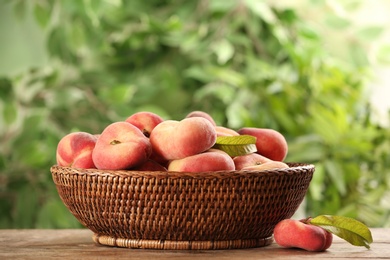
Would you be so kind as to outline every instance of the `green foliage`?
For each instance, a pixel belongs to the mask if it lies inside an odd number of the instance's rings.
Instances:
[[[45,32],[46,47],[50,60],[46,65],[26,70],[16,75],[3,75],[0,79],[0,221],[0,227],[17,228],[45,227],[58,228],[80,226],[60,202],[48,169],[55,163],[55,149],[60,138],[71,131],[98,133],[109,123],[124,119],[134,112],[144,110],[157,113],[166,119],[180,119],[192,110],[202,110],[210,113],[218,124],[237,129],[243,126],[273,128],[286,136],[289,144],[288,161],[315,163],[316,169],[304,209],[306,215],[328,214],[354,217],[371,226],[390,226],[390,172],[389,129],[382,128],[371,121],[372,112],[365,95],[369,71],[363,60],[367,59],[362,52],[357,52],[353,64],[347,64],[324,48],[323,41],[326,36],[310,27],[293,9],[274,8],[260,1],[130,1],[91,1],[7,1],[21,20],[28,13],[33,14],[36,22]],[[381,33],[381,28],[363,28],[359,34],[362,39],[375,37]],[[331,13],[328,20],[331,26],[346,27],[349,23]]]

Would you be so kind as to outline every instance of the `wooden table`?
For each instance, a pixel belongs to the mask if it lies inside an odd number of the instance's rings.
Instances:
[[[327,251],[317,253],[296,249],[285,249],[280,247],[275,243],[265,247],[248,249],[220,250],[186,251],[133,249],[121,248],[97,245],[92,240],[92,232],[88,230],[84,229],[48,230],[41,229],[37,230],[32,229],[28,230],[0,230],[0,259],[51,259],[55,258],[62,259],[157,259],[161,260],[166,259],[186,259],[184,260],[196,259],[303,259],[390,259],[390,229],[385,229],[373,228],[372,231],[374,242],[369,250],[363,247],[356,247],[351,245],[345,241],[335,237],[332,245]]]

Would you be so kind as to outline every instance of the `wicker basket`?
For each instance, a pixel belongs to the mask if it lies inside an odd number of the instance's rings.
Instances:
[[[226,249],[259,247],[271,244],[273,240],[273,228],[280,221],[293,215],[304,198],[315,169],[314,165],[306,164],[290,164],[291,168],[258,172],[253,171],[209,172],[194,173],[166,172],[110,171],[109,170],[83,169],[55,166],[51,168],[52,176],[60,197],[73,215],[85,226],[94,232],[93,240],[98,244],[121,247],[159,249]]]

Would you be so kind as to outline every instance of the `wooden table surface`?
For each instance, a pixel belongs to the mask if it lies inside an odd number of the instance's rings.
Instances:
[[[193,251],[181,250],[177,251],[171,250],[152,250],[119,248],[107,246],[103,246],[95,244],[92,239],[93,233],[86,229],[63,229],[59,230],[43,229],[32,229],[26,230],[6,229],[0,230],[0,259],[51,259],[55,258],[62,259],[168,259],[242,259],[337,259],[390,259],[390,229],[384,229],[374,228],[371,229],[374,241],[369,250],[364,247],[355,247],[335,236],[332,246],[326,252],[309,252],[298,249],[287,249],[279,247],[275,242],[269,246],[257,248],[245,249],[221,250],[211,250]]]

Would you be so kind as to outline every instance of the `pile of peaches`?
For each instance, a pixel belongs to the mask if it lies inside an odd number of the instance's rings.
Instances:
[[[104,170],[168,171],[189,172],[248,170],[265,170],[289,167],[283,161],[286,156],[288,148],[287,143],[283,135],[274,129],[248,127],[235,130],[222,126],[217,125],[213,119],[208,113],[201,111],[193,111],[180,121],[174,120],[165,120],[155,113],[143,111],[133,114],[123,121],[115,122],[109,125],[99,134],[83,132],[74,132],[66,135],[58,143],[56,154],[57,165],[84,169],[93,168]],[[235,136],[246,135],[255,137],[255,144],[256,149],[252,152],[233,156],[222,149],[216,148],[217,137]]]

